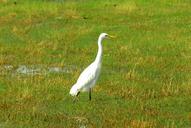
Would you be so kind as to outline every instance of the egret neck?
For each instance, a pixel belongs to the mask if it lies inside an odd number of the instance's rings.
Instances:
[[[95,61],[97,63],[101,63],[102,55],[102,42],[103,38],[100,36],[99,35],[98,42],[98,51]]]

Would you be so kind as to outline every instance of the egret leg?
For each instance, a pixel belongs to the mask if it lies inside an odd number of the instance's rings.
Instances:
[[[91,87],[89,90],[89,99],[91,102]]]
[[[80,91],[79,91],[76,96],[77,96],[77,98],[80,93]]]

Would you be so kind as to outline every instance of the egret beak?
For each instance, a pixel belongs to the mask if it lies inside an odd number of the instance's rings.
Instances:
[[[108,37],[114,39],[112,38],[116,38],[116,36],[110,35],[108,35]]]

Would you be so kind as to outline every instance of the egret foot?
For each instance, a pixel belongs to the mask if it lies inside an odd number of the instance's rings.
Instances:
[[[79,91],[76,96],[73,98],[73,102],[75,102],[79,100],[78,97],[80,93]]]
[[[77,102],[79,99],[79,98],[75,96],[73,99],[73,103]]]

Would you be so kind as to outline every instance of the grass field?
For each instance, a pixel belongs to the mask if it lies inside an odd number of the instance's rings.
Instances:
[[[190,0],[136,0],[138,1],[130,0],[64,0],[0,0],[0,110],[0,128],[60,128],[64,127],[89,128],[95,128],[99,127],[110,128],[116,127],[139,128],[187,128],[191,127],[191,4]],[[69,94],[70,89],[77,79],[81,71],[93,61],[97,52],[97,38],[102,31],[118,37],[116,39],[108,40],[104,40],[103,44],[104,50],[101,76],[96,86],[93,91],[92,102],[88,101],[88,93],[81,93],[78,101],[74,103],[72,98]],[[19,73],[18,68],[24,66],[28,68],[38,68],[39,73],[35,74]],[[63,68],[71,71],[55,72],[49,72],[49,67]]]

